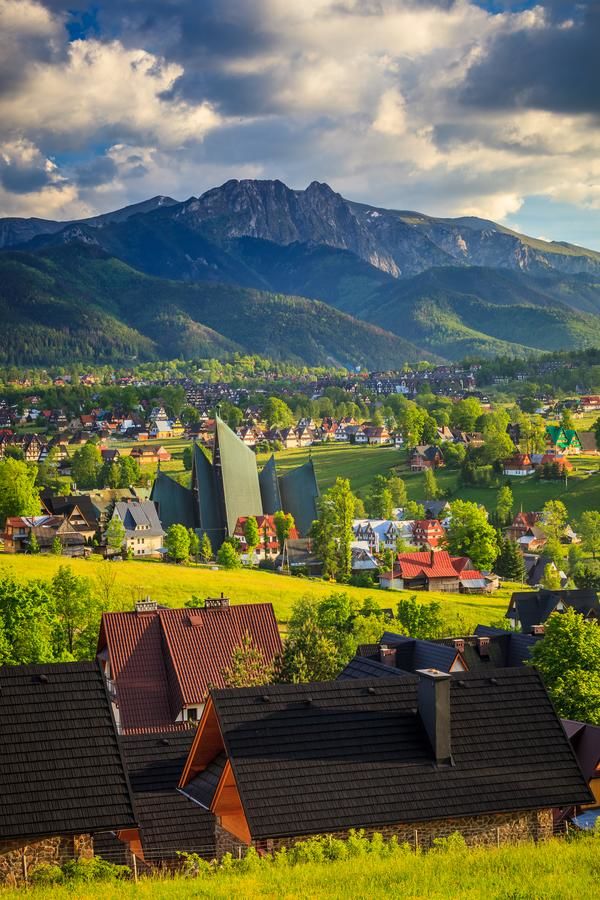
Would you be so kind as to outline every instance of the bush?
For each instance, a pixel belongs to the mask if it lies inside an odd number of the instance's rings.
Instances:
[[[114,881],[130,876],[130,869],[126,866],[113,864],[97,856],[90,859],[79,858],[67,861],[62,867],[63,874],[66,881],[75,882]]]
[[[64,879],[64,875],[62,869],[57,865],[46,863],[41,863],[30,871],[30,880],[33,885],[51,885],[61,883]]]

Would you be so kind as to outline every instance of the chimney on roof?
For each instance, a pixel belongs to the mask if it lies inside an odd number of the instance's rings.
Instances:
[[[148,595],[143,600],[135,602],[135,611],[138,613],[145,613],[157,611],[158,607],[157,601],[152,601]]]
[[[434,551],[432,548],[430,551],[430,565],[433,566],[435,557]]]
[[[531,627],[531,634],[535,636],[543,636],[545,632],[545,626],[542,624],[536,624]]]
[[[489,636],[477,636],[477,647],[480,657],[489,657],[490,640]]]
[[[216,598],[205,598],[205,609],[225,609],[229,607],[229,599],[224,596],[222,591],[220,597]]]
[[[392,667],[396,666],[396,647],[390,647],[385,644],[381,644],[379,650],[380,662],[385,665]]]
[[[465,646],[465,642],[463,638],[457,638],[453,640],[454,647],[460,654],[464,653]]]
[[[435,758],[436,764],[448,764],[452,763],[451,746],[450,685],[451,676],[436,669],[418,669],[416,673],[419,677],[418,690],[418,712],[428,735]]]

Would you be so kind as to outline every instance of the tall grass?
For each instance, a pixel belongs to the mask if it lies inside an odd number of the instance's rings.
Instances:
[[[554,840],[541,844],[528,844],[497,849],[470,849],[452,846],[424,854],[398,849],[391,853],[368,853],[341,860],[304,862],[291,866],[287,863],[250,861],[245,865],[195,877],[141,878],[139,883],[120,882],[32,888],[25,891],[0,890],[0,900],[15,900],[19,896],[59,900],[76,897],[81,900],[175,900],[190,898],[311,898],[334,900],[352,898],[399,898],[481,900],[583,900],[597,896],[600,876],[600,842],[592,837],[569,841]]]

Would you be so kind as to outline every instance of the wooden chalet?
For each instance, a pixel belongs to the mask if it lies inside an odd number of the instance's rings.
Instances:
[[[440,546],[446,536],[446,532],[439,519],[426,519],[422,520],[414,520],[412,527],[412,542],[416,547],[420,547],[429,550],[434,550]]]
[[[411,553],[401,553],[397,555],[392,572],[385,572],[380,575],[380,584],[382,588],[401,590],[418,590],[454,592],[462,591],[472,593],[486,591],[486,581],[482,573],[475,569],[467,557],[451,557],[447,551],[436,551],[430,550]]]
[[[438,446],[432,445],[418,445],[409,451],[409,465],[412,472],[421,472],[427,469],[436,469],[444,465],[444,459],[442,451]]]
[[[538,591],[513,592],[505,616],[514,628],[520,628],[524,634],[537,633],[543,633],[543,625],[552,613],[564,613],[569,607],[589,620],[600,621],[600,605],[597,592],[591,589],[558,590],[554,591],[539,587]]]
[[[367,834],[381,833],[428,848],[434,838],[462,831],[467,842],[482,845],[550,837],[553,830],[553,808],[591,802],[592,797],[538,673],[527,666],[486,671],[445,673],[431,667],[408,675],[305,684],[285,684],[211,691],[179,783],[179,790],[215,816],[217,853],[239,841],[269,852],[311,835],[327,833],[344,837],[351,828],[364,828]]]

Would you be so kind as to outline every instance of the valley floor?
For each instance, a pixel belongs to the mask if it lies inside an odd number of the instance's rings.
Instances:
[[[360,856],[347,860],[301,863],[292,867],[262,862],[246,871],[223,871],[194,878],[142,879],[138,882],[81,884],[59,887],[42,887],[25,891],[0,890],[0,900],[16,900],[20,897],[49,900],[147,900],[186,900],[190,898],[210,898],[214,900],[228,900],[232,897],[301,900],[312,898],[371,900],[378,898],[410,898],[414,900],[580,900],[597,896],[600,867],[598,860],[598,838],[586,837],[569,842],[555,840],[539,845],[532,844],[496,849],[446,850],[417,855],[399,850],[391,857]]]

